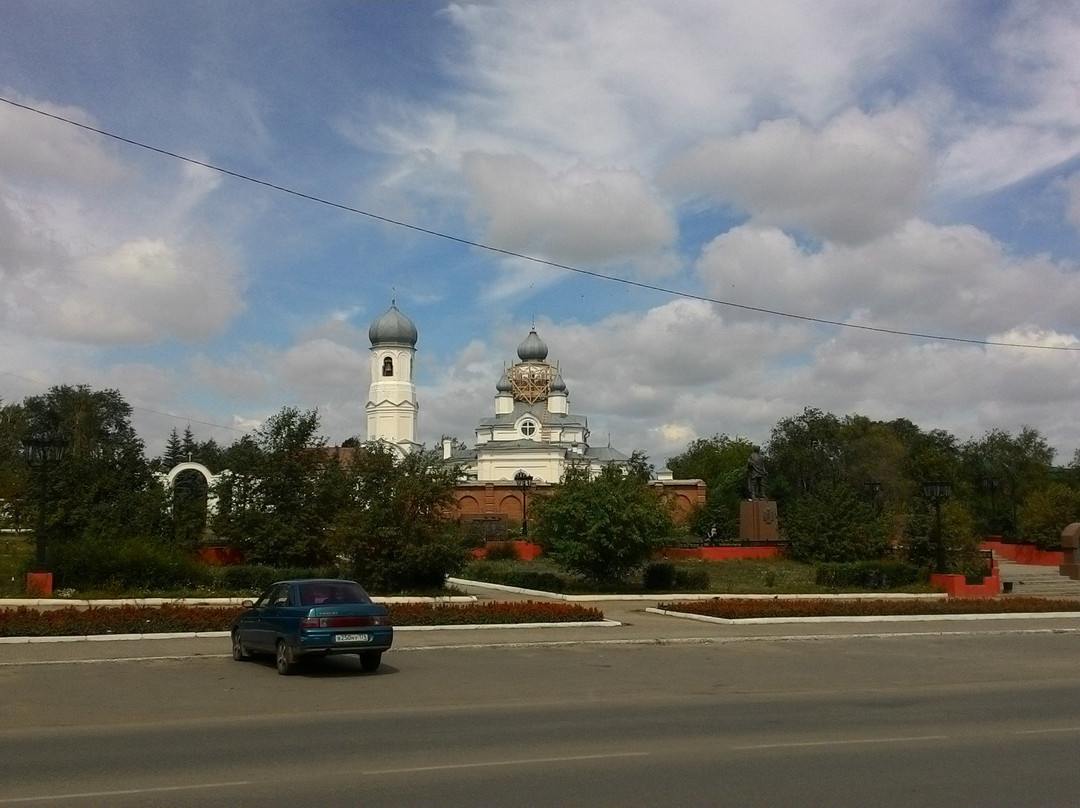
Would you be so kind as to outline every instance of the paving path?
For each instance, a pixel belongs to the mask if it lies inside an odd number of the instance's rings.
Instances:
[[[1012,582],[1012,596],[1063,597],[1080,599],[1080,582],[1069,578],[1060,574],[1057,566],[1047,566],[1022,564],[997,557],[1002,583]]]

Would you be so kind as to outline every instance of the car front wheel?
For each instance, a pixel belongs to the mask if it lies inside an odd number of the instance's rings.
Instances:
[[[366,651],[359,654],[360,662],[362,670],[366,672],[372,672],[377,670],[381,663],[382,651]]]
[[[294,673],[296,668],[296,661],[291,646],[283,640],[279,640],[276,649],[276,665],[278,673],[282,675],[290,675]]]

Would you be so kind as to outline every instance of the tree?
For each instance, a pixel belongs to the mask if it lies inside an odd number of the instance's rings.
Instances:
[[[99,540],[121,538],[160,536],[164,493],[152,476],[144,454],[144,445],[131,424],[131,408],[117,390],[93,390],[86,385],[54,387],[44,395],[24,399],[27,432],[54,431],[69,443],[63,462],[49,475],[56,502],[48,528],[58,541]]]
[[[638,449],[634,449],[626,465],[626,473],[646,483],[653,479],[655,470],[654,465],[649,462],[648,455],[642,450]]]
[[[568,468],[559,487],[549,495],[537,497],[532,511],[535,522],[534,537],[555,562],[565,569],[597,583],[610,584],[621,582],[644,565],[673,530],[671,511],[658,492],[636,476],[625,474],[618,468],[608,465],[593,480],[582,470]]]
[[[17,529],[27,526],[27,520],[32,517],[29,512],[32,504],[28,501],[30,485],[27,466],[23,459],[20,441],[26,432],[24,411],[21,405],[15,404],[4,405],[0,399],[0,516],[5,526]]]
[[[346,503],[348,495],[336,471],[337,464],[324,450],[326,440],[318,435],[320,421],[316,410],[304,412],[287,407],[268,419],[252,438],[244,437],[225,453],[229,471],[218,487],[222,506],[214,523],[215,531],[243,550],[248,561],[276,566],[318,566],[331,561],[326,533],[337,512]]]
[[[67,440],[68,448],[64,458],[50,473],[47,530],[49,553],[48,563],[59,587],[89,587],[178,586],[191,581],[191,564],[162,543],[166,535],[164,488],[156,481],[144,456],[144,447],[130,422],[131,408],[117,390],[94,390],[84,385],[53,387],[45,395],[26,398],[23,404],[27,434],[48,430]]]
[[[691,528],[700,535],[711,536],[718,542],[736,540],[739,534],[739,501],[744,498],[747,460],[754,449],[754,444],[744,438],[718,434],[709,439],[694,439],[683,453],[668,459],[668,467],[677,479],[701,479],[707,484],[707,503],[691,517]]]
[[[447,575],[460,571],[469,557],[461,529],[453,521],[454,491],[459,472],[457,468],[443,464],[439,452],[415,451],[401,458],[383,442],[367,443],[350,463],[340,468],[346,488],[353,492],[351,500],[335,517],[331,534],[331,545],[337,556],[346,560],[352,574],[366,586],[380,592],[442,588]]]
[[[888,520],[874,510],[860,494],[844,481],[823,481],[793,503],[781,516],[781,528],[788,543],[788,553],[793,559],[811,562],[845,562],[876,559],[882,556],[888,546]]]
[[[765,451],[770,477],[771,495],[785,507],[822,482],[831,482],[842,478],[843,435],[842,423],[836,416],[813,408],[807,408],[799,415],[783,419],[774,426]]]
[[[1080,491],[1061,483],[1051,483],[1047,488],[1030,493],[1019,511],[1018,536],[1022,541],[1031,542],[1043,549],[1057,549],[1061,543],[1061,532],[1069,524],[1080,521]]]
[[[962,501],[953,497],[941,504],[941,540],[944,544],[946,557],[946,571],[955,574],[981,574],[986,566],[980,554],[981,539],[977,532],[975,519]],[[936,513],[930,502],[920,496],[913,502],[908,514],[904,531],[904,547],[909,562],[931,570],[935,569],[937,560]]]
[[[962,448],[963,465],[966,487],[964,493],[977,520],[978,530],[984,534],[992,533],[1013,536],[1017,536],[1020,507],[1031,494],[1044,489],[1050,484],[1055,451],[1038,431],[1025,426],[1017,437],[1004,430],[990,430],[981,439],[967,442]]]

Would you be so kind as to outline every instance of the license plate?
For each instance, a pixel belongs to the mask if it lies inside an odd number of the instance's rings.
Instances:
[[[340,634],[334,635],[334,641],[338,643],[365,642],[369,642],[371,638],[369,634],[363,633],[365,634]]]

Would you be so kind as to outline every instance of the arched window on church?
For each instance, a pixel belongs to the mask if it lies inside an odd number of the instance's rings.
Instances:
[[[388,356],[383,359],[382,374],[385,377],[394,376],[393,365],[393,358]]]

